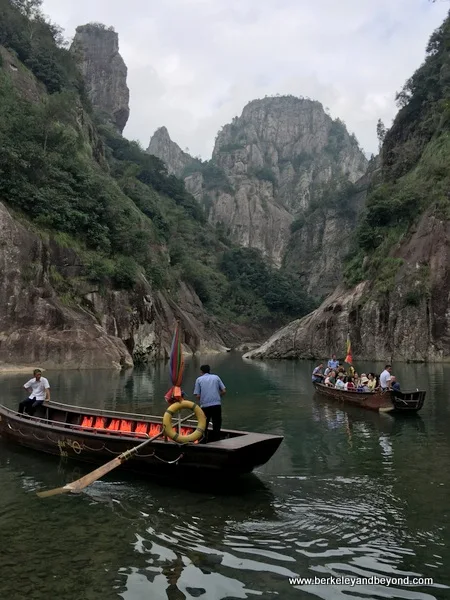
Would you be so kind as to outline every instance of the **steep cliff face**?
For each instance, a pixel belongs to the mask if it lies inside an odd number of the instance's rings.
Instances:
[[[323,196],[320,202],[314,202],[307,210],[303,211],[291,225],[291,235],[284,258],[284,267],[299,277],[310,293],[319,290],[322,296],[328,296],[343,281],[344,259],[350,249],[358,219],[364,207],[368,189],[379,173],[379,160],[374,158],[370,163],[364,176],[353,184],[347,183],[343,184],[340,189],[331,189],[329,193]]]
[[[416,230],[392,255],[392,260],[398,260],[402,265],[396,275],[392,291],[388,294],[378,294],[372,282],[365,281],[350,289],[340,285],[313,313],[291,323],[277,332],[260,347],[246,354],[245,358],[323,358],[335,353],[344,359],[347,333],[351,336],[354,360],[359,361],[377,360],[384,361],[437,361],[448,360],[450,353],[450,313],[448,309],[450,294],[450,250],[448,242],[450,238],[450,221],[439,219],[428,211],[421,219]]]
[[[316,311],[278,331],[261,347],[247,354],[247,358],[324,357],[333,352],[344,356],[346,333],[351,335],[354,359],[433,361],[449,360],[450,354],[450,177],[448,167],[450,156],[449,72],[450,14],[441,26],[430,38],[425,62],[407,82],[398,97],[401,108],[383,143],[380,170],[370,187],[365,207],[353,236],[351,256],[345,267],[345,282]]]
[[[129,117],[129,90],[127,84],[127,68],[119,52],[119,44],[118,33],[99,24],[89,24],[77,27],[71,49],[75,54],[86,84],[88,94],[93,106],[110,119],[119,132],[123,132]]]
[[[150,361],[167,357],[170,351],[171,335],[176,318],[181,321],[184,334],[184,348],[185,352],[208,351],[225,351],[225,346],[218,331],[207,317],[201,302],[193,291],[184,284],[180,294],[181,301],[176,303],[168,296],[161,292],[154,291],[149,283],[143,279],[132,291],[117,291],[89,283],[84,277],[87,267],[75,250],[63,246],[52,238],[39,236],[25,224],[17,221],[1,202],[0,204],[0,286],[0,363],[20,365],[40,365],[46,368],[118,368],[132,365],[134,360]]]
[[[217,137],[211,162],[202,163],[183,154],[183,162],[179,159],[181,150],[174,151],[173,142],[160,145],[151,141],[150,147],[177,175],[184,176],[187,188],[197,198],[203,200],[210,222],[218,226],[238,244],[259,249],[268,260],[277,267],[284,265],[295,270],[299,258],[309,254],[308,265],[303,270],[308,291],[321,295],[332,290],[339,278],[339,270],[322,271],[322,265],[328,258],[326,248],[333,247],[336,264],[348,249],[347,238],[361,204],[361,198],[354,189],[345,191],[352,209],[339,212],[340,228],[332,225],[341,206],[328,206],[325,199],[331,188],[335,189],[358,181],[366,172],[367,162],[354,137],[349,135],[343,123],[328,116],[319,102],[287,96],[252,101],[244,109],[241,116],[222,128]],[[291,237],[291,229],[294,222],[307,217],[319,207],[323,215],[311,220],[307,234]]]
[[[217,138],[212,159],[225,173],[236,193],[218,192],[211,205],[211,221],[223,223],[239,243],[260,248],[267,257],[280,267],[285,258],[290,236],[291,222],[310,211],[316,204],[320,205],[325,192],[331,184],[341,180],[355,182],[365,173],[367,162],[356,141],[350,137],[344,125],[328,117],[320,103],[292,97],[279,97],[253,101],[245,107],[241,116],[222,129]],[[331,238],[335,243],[337,233],[314,221],[311,233],[321,251]],[[309,240],[293,239],[291,246],[302,257],[309,248]],[[310,279],[311,268],[307,277],[308,288],[323,293]]]

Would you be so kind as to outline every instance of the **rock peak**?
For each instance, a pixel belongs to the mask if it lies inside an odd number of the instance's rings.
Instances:
[[[107,27],[100,23],[91,23],[77,27],[71,50],[76,54],[77,60],[85,80],[89,97],[94,107],[105,115],[114,125],[121,134],[124,129],[129,117],[129,89],[127,85],[127,68],[119,52],[119,37],[112,27]]]
[[[165,126],[161,126],[156,130],[151,138],[147,151],[161,159],[166,165],[170,174],[181,176],[184,170],[188,164],[192,163],[193,159],[190,155],[182,150],[176,143],[171,140],[168,130]]]

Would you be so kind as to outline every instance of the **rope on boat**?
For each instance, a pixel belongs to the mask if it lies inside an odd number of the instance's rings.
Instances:
[[[167,464],[177,464],[184,457],[184,453],[180,453],[180,454],[175,460],[169,461],[162,458],[156,455],[155,450],[152,453],[144,455],[142,454],[136,453],[136,456],[142,458],[151,458],[153,457],[158,460]],[[97,448],[92,448],[88,446],[82,441],[82,448],[92,452],[100,452],[105,450],[110,453],[115,455],[119,455],[123,453],[122,451],[115,451],[110,449],[103,443],[101,447]],[[39,441],[45,441],[46,437],[47,440],[57,445],[59,445],[60,440],[52,438],[47,434],[45,439],[45,437],[39,438],[33,431],[32,433],[33,437]],[[30,436],[26,434],[21,431],[20,427],[16,429],[12,427],[8,421],[8,427],[11,431],[15,433],[19,433],[22,437],[29,438]],[[187,444],[177,444],[179,447]],[[77,451],[76,454],[80,454]]]

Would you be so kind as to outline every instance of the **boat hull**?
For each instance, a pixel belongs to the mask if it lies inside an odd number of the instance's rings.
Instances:
[[[425,392],[421,391],[411,392],[379,391],[364,393],[366,392],[347,391],[334,388],[319,383],[313,382],[313,386],[319,396],[345,404],[349,404],[369,410],[380,412],[399,413],[414,413],[421,409],[423,405],[425,397]]]
[[[222,440],[205,444],[180,444],[161,438],[148,443],[131,459],[123,463],[120,468],[129,471],[151,476],[171,477],[235,477],[252,471],[257,467],[266,463],[274,454],[283,440],[282,436],[269,435],[231,430],[222,430]],[[52,403],[45,407],[48,417],[23,416],[0,405],[0,435],[5,440],[33,450],[61,457],[97,464],[104,464],[123,452],[132,448],[146,440],[141,436],[134,436],[130,433],[98,431],[84,428],[74,422],[81,409],[60,404],[56,409]],[[121,413],[121,417],[134,418],[140,422],[161,424],[161,418]],[[106,411],[92,411],[84,408],[83,415],[109,415],[111,419],[119,414]]]
[[[405,414],[418,412],[423,406],[425,399],[426,392],[418,390],[417,391],[407,392],[402,392],[392,391],[392,401],[394,405],[396,413],[405,413]]]

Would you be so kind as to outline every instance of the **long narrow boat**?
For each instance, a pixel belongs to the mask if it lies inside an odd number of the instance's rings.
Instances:
[[[33,416],[22,415],[0,404],[0,434],[4,439],[38,451],[88,462],[102,464],[160,432],[162,428],[162,417],[84,408],[52,402],[41,405]],[[123,463],[121,468],[152,476],[201,477],[219,476],[234,477],[250,472],[257,467],[266,463],[275,453],[283,440],[283,436],[224,429],[221,433],[221,440],[205,444],[197,443],[180,444],[162,437],[150,442],[130,460]],[[196,426],[196,421],[187,421],[181,433],[188,435]]]
[[[380,390],[372,392],[361,392],[340,390],[317,382],[313,382],[313,386],[318,394],[323,397],[347,404],[355,405],[370,410],[381,412],[416,412],[422,408],[424,401],[426,392],[422,391],[400,392],[391,390],[384,392]]]

